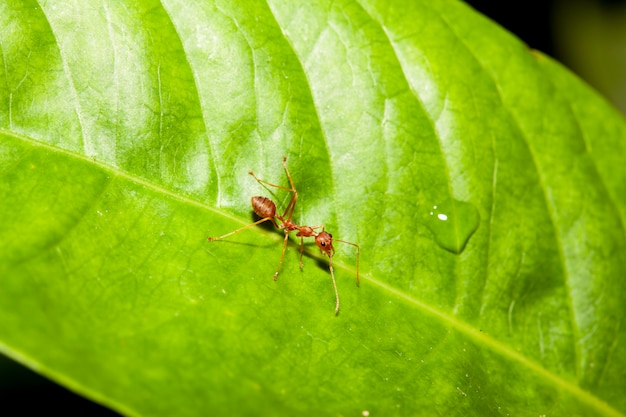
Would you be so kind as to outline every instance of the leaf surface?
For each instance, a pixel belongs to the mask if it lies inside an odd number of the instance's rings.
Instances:
[[[0,100],[0,348],[6,354],[85,395],[128,415],[498,415],[617,416],[626,414],[625,385],[626,219],[626,126],[622,117],[573,75],[458,2],[244,2],[136,1],[87,7],[77,1],[22,1],[0,5],[1,82]],[[298,238],[289,243],[278,281],[271,280],[279,260],[283,234],[261,225],[217,242],[206,241],[254,221],[249,203],[251,195],[268,195],[283,210],[290,199],[286,191],[257,184],[249,170],[271,183],[288,186],[281,162],[284,154],[299,194],[293,220],[304,225],[323,225],[336,238],[361,245],[361,287],[355,286],[356,254],[353,247],[336,241],[333,262],[342,306],[336,317],[328,263],[312,242],[307,242],[302,272],[298,265]]]

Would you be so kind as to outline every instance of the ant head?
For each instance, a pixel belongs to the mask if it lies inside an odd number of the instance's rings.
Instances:
[[[332,243],[332,235],[327,232],[323,231],[318,234],[315,238],[316,245],[320,248],[321,251],[330,257],[334,254],[334,249]]]

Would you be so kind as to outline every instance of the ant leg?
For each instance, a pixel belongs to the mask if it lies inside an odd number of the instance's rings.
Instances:
[[[281,256],[279,263],[279,265],[273,277],[274,280],[276,281],[283,262],[287,244],[288,242],[288,233],[289,233],[286,229],[285,232],[284,242],[283,246]]]
[[[303,265],[302,258],[303,258],[304,246],[303,237],[301,236],[300,254],[300,261],[299,263],[301,271],[303,269]]]
[[[283,166],[293,191],[296,192],[296,189],[292,178],[288,170],[286,163],[286,156],[283,156]]]
[[[297,191],[294,184],[292,179],[287,169],[286,164],[286,157],[283,157],[283,164],[285,168],[290,184],[292,188],[290,188],[274,184],[259,178],[256,175],[253,171],[249,171],[249,174],[253,176],[259,183],[276,188],[285,190],[291,192],[292,196],[284,212],[282,217],[290,221],[293,213],[298,196],[297,195]]]
[[[350,242],[345,241],[338,239],[333,239],[336,241],[354,246],[357,250],[356,265],[356,280],[357,286],[360,286],[359,273],[359,268],[360,250],[360,246],[357,244]]]
[[[295,185],[286,164],[286,156],[283,156],[283,165],[284,169],[289,181],[293,193],[292,198],[290,202],[287,207],[283,216],[290,220],[292,219],[293,212],[297,201],[298,195]]]
[[[296,192],[295,189],[292,192],[292,196],[290,201],[286,208],[284,213],[283,215],[284,219],[286,217],[288,221],[291,221],[293,213],[297,200],[298,196],[297,191]]]
[[[339,309],[339,297],[336,283],[334,275],[334,270],[332,264],[332,256],[329,256],[329,268],[331,275],[333,285],[336,297],[336,302],[335,315],[338,315]]]
[[[261,179],[257,177],[255,173],[253,171],[249,171],[249,175],[253,176],[259,183],[267,185],[273,187],[285,190],[292,192],[295,192],[295,189],[282,186],[271,183],[267,181]]]
[[[215,241],[220,240],[227,237],[245,230],[266,221],[270,221],[274,222],[273,218],[271,217],[266,217],[255,222],[233,231],[224,235],[217,237],[208,237],[207,239],[210,241]]]

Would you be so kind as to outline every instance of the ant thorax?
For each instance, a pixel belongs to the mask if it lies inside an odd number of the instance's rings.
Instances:
[[[302,237],[308,237],[317,236],[317,234],[313,228],[309,226],[298,226],[298,232],[295,236]]]

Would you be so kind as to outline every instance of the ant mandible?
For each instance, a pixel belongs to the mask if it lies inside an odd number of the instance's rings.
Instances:
[[[300,254],[300,268],[303,268],[302,258],[304,250],[304,237],[314,237],[316,244],[321,251],[329,257],[329,268],[336,297],[335,316],[339,310],[339,297],[332,264],[332,258],[335,252],[332,235],[324,230],[324,226],[300,226],[291,220],[298,196],[298,194],[286,164],[287,157],[283,156],[283,166],[289,181],[291,188],[273,184],[258,178],[253,171],[248,171],[259,183],[291,192],[291,198],[283,214],[276,214],[276,204],[268,198],[260,196],[252,196],[251,201],[254,212],[262,219],[219,237],[208,237],[208,241],[217,241],[250,228],[263,222],[270,221],[276,228],[284,230],[284,238],[282,251],[278,267],[272,279],[276,280],[284,259],[289,233],[293,231],[297,231],[296,237],[301,237]],[[358,269],[359,271],[360,245],[338,239],[333,240],[354,246],[357,250],[356,265],[356,278],[357,286],[360,285]]]

